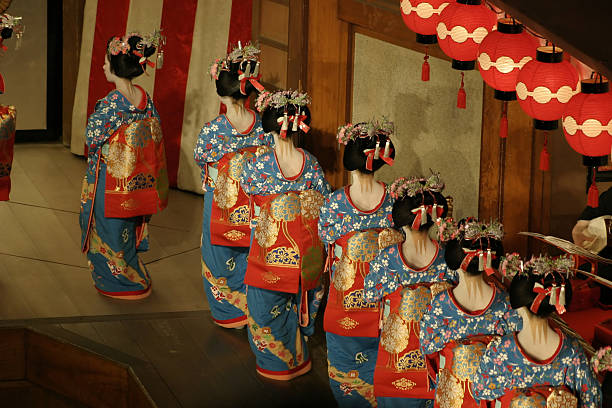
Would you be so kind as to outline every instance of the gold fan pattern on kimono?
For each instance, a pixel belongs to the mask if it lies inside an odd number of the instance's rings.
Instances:
[[[334,286],[338,291],[343,292],[349,289],[353,286],[358,270],[362,275],[365,275],[362,264],[373,260],[378,253],[378,232],[371,230],[355,233],[348,241],[347,246],[336,266],[333,281]]]
[[[114,142],[109,145],[108,154],[106,158],[108,172],[110,175],[118,180],[117,186],[115,188],[116,191],[126,191],[127,180],[134,170],[136,163],[136,155],[134,149],[128,145]]]

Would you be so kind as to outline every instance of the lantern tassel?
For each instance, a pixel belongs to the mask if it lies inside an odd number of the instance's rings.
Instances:
[[[544,144],[541,152],[540,157],[539,169],[542,171],[549,171],[550,169],[550,155],[547,148],[547,142],[548,136],[546,133]]]
[[[499,134],[501,139],[507,138],[508,133],[508,129],[507,108],[507,101],[502,102],[502,115],[500,123],[500,127]]]
[[[466,109],[466,93],[464,87],[464,74],[462,71],[461,76],[461,83],[460,88],[458,92],[457,99],[457,108],[462,109]]]
[[[429,81],[430,79],[430,66],[428,62],[429,57],[428,52],[428,47],[426,47],[425,55],[424,57],[424,61],[422,65],[422,69],[421,76],[422,81]]]
[[[594,167],[593,172],[593,176],[591,184],[588,190],[587,201],[587,206],[591,207],[592,208],[597,208],[599,205],[599,191],[597,185],[595,181],[596,170]]]

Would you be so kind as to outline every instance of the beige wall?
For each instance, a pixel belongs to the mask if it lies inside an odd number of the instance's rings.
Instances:
[[[429,175],[429,169],[439,171],[446,184],[445,195],[452,195],[455,200],[455,217],[478,215],[478,203],[483,82],[477,71],[466,71],[465,86],[467,94],[467,110],[456,109],[456,99],[460,81],[460,73],[450,67],[450,62],[430,57],[431,78],[429,82],[421,82],[421,69],[423,54],[384,42],[364,35],[356,34],[355,43],[355,61],[353,87],[353,122],[368,120],[375,116],[385,115],[397,125],[394,141],[397,150],[394,167],[385,166],[378,172],[378,178],[386,182],[391,182],[398,176]]]
[[[19,51],[15,49],[16,40],[14,36],[4,44],[10,49],[0,57],[0,70],[5,80],[5,94],[0,95],[0,103],[14,105],[17,110],[17,129],[46,129],[46,107],[47,43],[47,0],[19,0],[13,1],[7,12],[12,15],[22,16],[26,28]]]

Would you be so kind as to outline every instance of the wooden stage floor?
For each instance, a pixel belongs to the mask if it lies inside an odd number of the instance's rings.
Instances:
[[[105,298],[94,290],[85,256],[79,252],[80,231],[78,221],[80,187],[85,170],[85,159],[74,156],[60,144],[20,144],[15,146],[11,200],[0,205],[0,326],[30,326],[120,362],[131,365],[159,407],[319,407],[336,406],[328,385],[325,344],[320,320],[315,336],[310,340],[313,368],[310,373],[287,383],[264,379],[256,373],[254,357],[250,350],[245,330],[223,329],[213,324],[203,290],[200,270],[199,243],[201,228],[202,196],[172,189],[168,209],[152,219],[150,231],[151,250],[142,256],[154,282],[153,295],[141,301],[131,302]]]

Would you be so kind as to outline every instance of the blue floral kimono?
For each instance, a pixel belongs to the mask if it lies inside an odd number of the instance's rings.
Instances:
[[[433,295],[448,287],[450,281],[456,279],[455,273],[447,268],[444,258],[444,249],[436,243],[436,253],[429,265],[418,269],[410,267],[405,260],[402,253],[402,242],[385,248],[370,264],[370,272],[365,279],[365,297],[367,301],[376,302],[382,299],[384,303],[381,336],[374,376],[374,392],[380,407],[400,406],[417,407],[425,406],[434,396],[429,388],[425,361],[420,349],[419,338],[419,323]]]
[[[473,391],[476,399],[497,401],[490,406],[503,408],[516,407],[564,407],[600,408],[602,404],[601,386],[597,380],[582,348],[577,339],[558,332],[561,337],[561,343],[555,353],[545,361],[535,361],[524,353],[517,341],[515,332],[493,340],[487,347],[473,382]]]
[[[306,151],[300,149],[303,155],[303,167],[295,177],[285,177],[280,169],[274,150],[260,148],[256,156],[248,161],[242,175],[242,187],[254,203],[253,220],[254,226],[245,281],[247,286],[248,324],[249,341],[256,358],[257,371],[266,377],[281,380],[290,379],[309,371],[311,364],[305,337],[313,335],[315,318],[324,293],[321,280],[324,264],[324,251],[316,231],[320,207],[331,189],[316,158]]]
[[[203,220],[201,246],[203,283],[213,319],[221,327],[243,327],[246,323],[246,297],[244,279],[247,264],[248,246],[237,246],[215,245],[211,242],[211,220],[217,180],[217,163],[223,160],[229,160],[234,170],[230,175],[225,175],[220,183],[220,187],[227,190],[229,184],[234,182],[235,189],[229,193],[239,194],[239,179],[244,161],[249,152],[247,151],[250,147],[271,144],[271,138],[264,135],[260,117],[253,111],[254,119],[253,125],[244,133],[239,133],[224,114],[203,126],[200,132],[194,152],[195,161],[202,170],[202,178],[207,187],[204,197]],[[248,215],[246,211],[242,216],[248,224]]]
[[[385,193],[377,207],[370,211],[363,211],[357,208],[351,200],[348,185],[328,196],[321,210],[318,229],[321,240],[330,246],[328,250],[331,266],[331,274],[329,294],[324,317],[324,328],[326,332],[328,355],[328,371],[331,389],[340,407],[363,407],[376,406],[373,385],[374,370],[377,356],[380,310],[377,303],[367,302],[364,297],[364,278],[369,271],[369,263],[379,254],[379,236],[383,230],[392,226],[391,212],[393,205],[393,200],[389,193]]]
[[[436,407],[473,407],[478,406],[473,398],[471,388],[472,381],[485,348],[493,336],[502,336],[520,329],[522,325],[521,317],[511,308],[507,293],[494,288],[494,292],[489,303],[484,309],[471,312],[463,309],[456,301],[451,288],[436,295],[427,309],[420,323],[420,342],[423,353],[427,356],[430,374],[436,381]]]
[[[89,116],[86,129],[86,143],[88,150],[87,169],[81,193],[80,224],[82,233],[81,242],[83,251],[87,253],[88,262],[96,289],[102,294],[113,297],[136,298],[147,296],[151,287],[151,279],[145,266],[139,258],[137,253],[148,250],[148,239],[147,224],[150,216],[142,216],[127,218],[105,218],[105,189],[107,173],[107,164],[115,162],[130,161],[127,157],[114,157],[109,148],[108,141],[122,125],[153,118],[159,126],[159,116],[151,98],[143,91],[145,99],[139,107],[133,106],[118,90],[114,90],[97,102],[93,113]],[[127,186],[136,189],[144,186]]]

